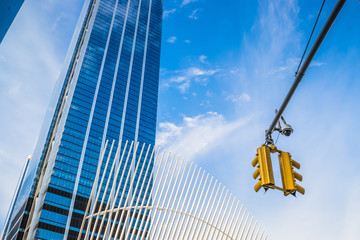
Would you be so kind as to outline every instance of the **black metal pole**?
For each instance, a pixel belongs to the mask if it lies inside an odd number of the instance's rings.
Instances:
[[[338,0],[338,1],[325,24],[322,29],[315,42],[304,62],[300,70],[296,76],[294,81],[290,89],[283,102],[271,124],[269,128],[266,132],[266,140],[271,139],[271,135],[274,131],[277,124],[285,109],[296,89],[303,77],[312,60],[321,44],[336,18],[346,1],[347,0]]]

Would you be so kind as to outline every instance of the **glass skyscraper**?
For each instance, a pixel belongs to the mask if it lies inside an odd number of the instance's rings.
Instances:
[[[25,0],[1,0],[0,5],[0,44],[17,14],[21,7],[24,1]]]
[[[106,158],[113,140],[115,140],[114,149],[118,142],[127,140],[154,145],[156,125],[162,16],[162,0],[86,0],[69,50],[64,68],[60,76],[35,150],[15,199],[8,218],[4,236],[5,239],[77,239],[88,198],[94,182],[98,160],[108,140]],[[151,179],[145,179],[139,176],[139,180],[152,184]],[[123,186],[123,190],[129,195],[128,186]]]

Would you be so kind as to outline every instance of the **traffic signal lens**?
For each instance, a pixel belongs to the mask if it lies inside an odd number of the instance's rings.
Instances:
[[[296,162],[296,161],[291,159],[291,160],[293,167],[298,168],[296,169],[300,169],[300,163]]]
[[[296,179],[300,181],[302,181],[303,178],[302,175],[301,175],[298,173],[294,171],[293,173],[295,178]]]
[[[255,191],[258,192],[262,186],[261,181],[258,181],[256,185],[254,187]]]
[[[302,194],[303,196],[305,193],[305,189],[299,185],[296,184],[296,191]]]
[[[260,171],[258,167],[253,174],[253,178],[256,179],[259,177],[260,173]]]
[[[256,156],[252,162],[252,166],[255,167],[258,163],[258,156]]]

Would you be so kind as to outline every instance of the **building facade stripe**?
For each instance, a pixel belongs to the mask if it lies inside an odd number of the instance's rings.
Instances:
[[[69,213],[66,224],[64,236],[64,240],[66,240],[68,236],[68,233],[70,225],[71,217],[72,215],[75,202],[75,198],[77,191],[80,178],[80,175],[82,170],[84,158],[90,132],[90,128],[92,124],[92,121],[95,109],[95,104],[96,104],[103,73],[104,68],[105,64],[105,60],[107,55],[110,39],[110,35],[111,35],[117,8],[118,3],[116,0],[115,4],[111,23],[104,52],[102,62],[95,92],[95,96],[93,100],[91,111],[85,137],[84,144],[83,146],[78,169],[76,176],[75,184],[71,201],[70,206]],[[88,46],[84,46],[85,49]]]
[[[133,68],[134,53],[135,51],[137,36],[139,19],[140,15],[141,3],[142,5],[143,0],[140,0],[138,7],[137,14],[136,22],[133,40],[132,41],[131,55],[130,59],[130,63],[127,80],[126,90],[125,94],[125,98],[121,123],[120,134],[120,139],[122,139],[124,134],[124,131],[126,116],[128,104],[129,92],[130,88],[130,84]],[[137,138],[135,135],[134,138]]]

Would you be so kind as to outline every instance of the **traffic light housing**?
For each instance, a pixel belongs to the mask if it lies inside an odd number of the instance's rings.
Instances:
[[[293,169],[295,168],[300,169],[300,164],[291,158],[290,153],[279,150],[277,148],[275,145],[270,146],[262,143],[261,147],[257,148],[257,153],[255,158],[252,162],[252,166],[257,168],[253,174],[253,178],[258,180],[254,188],[257,193],[262,187],[266,190],[270,188],[279,190],[283,192],[285,196],[291,194],[295,196],[296,192],[298,192],[304,195],[305,193],[305,189],[297,184],[296,180],[302,181],[302,176]],[[271,158],[271,153],[278,153],[280,171],[281,175],[282,183],[282,188],[275,185],[274,177]]]
[[[259,181],[257,183],[254,187],[255,191],[258,192],[262,186],[266,190],[269,188],[274,188],[274,178],[271,160],[270,152],[272,151],[271,147],[268,146],[264,144],[262,146],[257,149],[257,153],[255,158],[252,162],[252,166],[254,167],[258,166],[253,174],[253,178],[256,179],[259,177]]]
[[[305,189],[296,183],[296,180],[302,181],[302,176],[298,173],[294,171],[294,168],[300,169],[300,164],[291,158],[291,157],[290,153],[280,151],[278,156],[279,160],[280,169],[282,182],[283,186],[284,195],[286,196],[290,194],[291,194],[295,195],[296,191],[304,195],[305,191]]]

